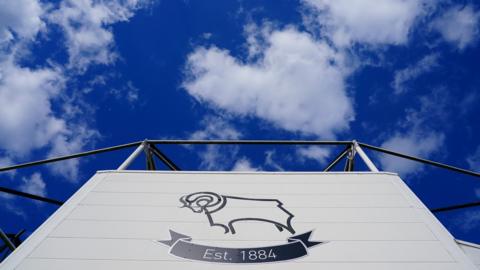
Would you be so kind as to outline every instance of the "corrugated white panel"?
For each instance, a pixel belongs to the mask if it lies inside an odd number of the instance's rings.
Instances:
[[[96,175],[44,225],[35,233],[3,264],[1,269],[92,269],[272,269],[441,269],[456,269],[473,270],[474,266],[456,244],[451,236],[435,218],[396,175],[381,173],[237,173],[105,172]],[[310,240],[325,243],[307,248],[302,245],[295,247],[308,250],[308,255],[291,260],[265,263],[255,259],[256,264],[220,264],[207,256],[206,262],[193,261],[171,255],[169,246],[158,241],[170,239],[170,229],[193,238],[188,244],[203,245],[215,248],[248,248],[289,245],[288,238],[311,231]],[[224,199],[219,208],[208,215],[193,206],[183,208],[180,199],[184,196],[196,192],[212,192]],[[234,222],[235,234],[220,225],[229,221]],[[209,202],[205,199],[196,202],[201,206]],[[228,256],[224,254],[223,262],[228,262]],[[243,218],[253,218],[256,220],[237,220]],[[277,228],[272,221],[283,226]]]
[[[176,183],[170,182],[166,183],[149,181],[145,181],[136,183],[132,181],[119,181],[118,183],[113,181],[106,181],[99,185],[95,191],[119,193],[155,193],[159,195],[174,194],[172,195],[185,194],[201,191],[214,191],[220,194],[224,194],[240,196],[249,196],[253,195],[258,196],[301,195],[340,194],[396,194],[395,187],[390,183],[302,183],[296,184],[295,182],[274,184],[268,183],[245,184],[239,183],[187,183]],[[272,191],[272,185],[276,186]]]
[[[315,207],[319,208],[334,207],[370,208],[374,207],[378,208],[381,207],[385,208],[398,207],[410,207],[410,205],[402,195],[398,194],[390,194],[386,195],[382,194],[323,194],[319,196],[315,194],[311,195],[307,195],[303,194],[302,196],[282,195],[282,200],[287,201],[290,207]],[[120,193],[98,192],[92,192],[83,200],[82,204],[87,205],[140,206],[166,206],[171,207],[178,206],[178,195],[174,194],[165,194],[147,193]]]
[[[377,208],[371,207],[313,207],[311,206],[307,208],[295,207],[289,207],[288,209],[297,214],[296,222],[319,222],[350,223],[367,222],[371,223],[384,222],[396,223],[415,222],[423,222],[416,214],[414,209],[409,207],[398,208],[390,207]],[[178,211],[177,207],[157,206],[141,206],[87,205],[79,205],[69,216],[70,219],[84,220],[125,221],[179,221],[200,222],[204,223],[204,219],[200,216],[196,215],[191,215],[185,216],[183,211]],[[241,213],[248,213],[252,209],[246,208],[240,208],[235,210]]]
[[[318,262],[391,262],[415,262],[419,263],[432,262],[451,262],[455,260],[437,243],[429,241],[394,241],[390,242],[380,241],[367,241],[363,242],[353,241],[334,241],[311,249],[310,255],[298,260],[309,263]],[[111,239],[61,238],[48,238],[28,257],[33,258],[82,259],[92,259],[161,261],[179,261],[184,259],[174,257],[166,252],[159,252],[166,247],[152,240],[118,239]],[[288,263],[281,262],[276,263],[279,268],[288,267]],[[222,245],[227,245],[229,241],[225,240]],[[256,243],[262,245],[263,240]],[[220,244],[217,240],[213,244]]]
[[[205,222],[189,222],[167,221],[163,222],[125,221],[74,220],[66,220],[53,231],[51,235],[55,237],[98,238],[119,238],[142,239],[168,239],[169,236],[168,231],[172,228],[171,224],[176,222],[175,230],[182,232],[197,231],[200,227],[205,231],[200,239],[225,239],[223,228],[217,227],[212,228]],[[312,227],[315,228],[315,238],[320,239],[335,239],[338,241],[386,241],[390,240],[411,241],[433,241],[437,240],[435,237],[423,223],[295,223],[296,229],[300,232],[311,230]],[[271,230],[271,225],[252,221],[246,222],[238,223],[236,227],[239,233],[228,236],[232,241],[237,240],[247,241],[256,240],[276,240],[280,239],[278,230]],[[288,233],[282,233],[284,239],[289,237]],[[249,233],[244,233],[240,234],[240,231],[248,231]],[[263,230],[256,229],[261,227]]]
[[[49,270],[66,270],[104,269],[127,270],[137,269],[150,270],[169,269],[167,270],[182,269],[211,270],[222,270],[232,268],[222,264],[199,263],[182,261],[154,261],[102,260],[56,259],[26,259],[23,264],[24,269]],[[313,263],[297,262],[289,263],[290,269],[315,270],[323,269],[334,270],[354,269],[357,270],[449,270],[459,270],[458,264],[454,262],[450,263],[405,263],[401,262],[379,263],[359,263],[355,262],[351,263],[337,263],[319,262]],[[251,270],[256,269],[269,270],[280,269],[277,263],[259,265],[242,265],[241,269]]]
[[[464,241],[456,240],[458,241],[456,241],[461,248],[466,254],[473,262],[477,267],[479,270],[480,268],[480,245]]]

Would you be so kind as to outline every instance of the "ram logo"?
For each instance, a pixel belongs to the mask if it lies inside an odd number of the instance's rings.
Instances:
[[[291,225],[291,221],[294,215],[285,209],[282,202],[276,199],[267,199],[245,198],[241,197],[220,195],[213,192],[195,192],[180,198],[180,202],[184,205],[181,207],[186,207],[190,209],[195,213],[205,213],[211,226],[219,226],[225,229],[225,233],[236,234],[234,223],[244,221],[257,221],[271,223],[280,231],[286,230],[292,234],[296,233]]]

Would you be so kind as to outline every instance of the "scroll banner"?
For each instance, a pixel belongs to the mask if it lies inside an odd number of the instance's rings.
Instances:
[[[276,262],[290,260],[302,257],[308,254],[307,249],[326,242],[308,241],[312,231],[299,235],[288,238],[286,243],[280,245],[248,248],[231,248],[210,246],[193,243],[191,237],[170,230],[171,240],[158,241],[170,247],[170,254],[186,259],[210,262],[219,263],[253,263]]]

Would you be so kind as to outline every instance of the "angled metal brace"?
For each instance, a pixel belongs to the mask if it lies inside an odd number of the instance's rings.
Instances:
[[[153,153],[151,145],[147,140],[145,140],[144,153],[145,151],[146,159],[146,164],[147,170],[156,170],[155,162],[154,161],[153,157]]]
[[[170,169],[174,171],[180,171],[181,169],[171,160],[162,152],[153,144],[151,144],[151,149],[154,155],[158,158]]]
[[[464,204],[456,205],[445,207],[433,209],[429,210],[433,213],[443,212],[448,211],[460,209],[480,206],[480,201],[476,202],[468,203]]]
[[[347,146],[340,154],[336,156],[334,160],[322,171],[327,172],[329,171],[335,166],[347,155],[350,148],[350,146]]]
[[[0,168],[0,172],[23,168],[40,165],[46,164],[59,161],[71,159],[76,158],[103,153],[120,150],[140,145],[142,142],[135,142],[131,143],[103,148],[85,152],[69,155],[52,158],[38,161],[29,162],[21,164]]]
[[[57,200],[28,193],[12,189],[4,187],[0,187],[0,192],[2,192],[27,198],[35,200],[49,203],[59,205],[59,206],[63,205],[63,202]]]
[[[145,146],[145,142],[142,142],[132,153],[117,169],[118,170],[123,170],[127,169],[130,165],[140,154],[143,150]]]
[[[0,238],[11,251],[15,250],[16,248],[16,247],[11,241],[8,236],[4,233],[2,229],[0,227]]]
[[[344,171],[353,171],[354,169],[354,160],[356,153],[354,145],[354,143],[352,143],[349,147],[347,159],[344,169]]]
[[[480,173],[445,164],[425,159],[412,156],[392,151],[384,148],[378,147],[363,143],[357,143],[362,147],[375,151],[395,156],[406,159],[411,160],[422,163],[449,170],[468,175],[478,177],[480,177]]]
[[[359,145],[357,141],[355,140],[354,139],[353,143],[355,151],[356,151],[369,169],[374,172],[379,172],[379,170],[378,169],[370,159]]]

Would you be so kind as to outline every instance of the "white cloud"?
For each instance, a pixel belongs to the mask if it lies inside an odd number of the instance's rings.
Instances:
[[[0,157],[0,168],[10,166],[14,164],[11,158],[9,157]],[[7,176],[12,177],[16,174],[16,170],[12,170],[8,171],[2,173],[5,175],[9,175]]]
[[[301,33],[291,27],[280,31],[269,32],[265,38],[266,44],[261,54],[256,61],[244,62],[231,56],[229,52],[215,47],[208,48],[202,47],[198,48],[188,56],[187,73],[187,78],[183,85],[188,92],[198,100],[219,109],[242,116],[254,116],[268,121],[279,127],[289,131],[315,135],[326,138],[333,138],[338,133],[348,130],[350,122],[354,117],[351,101],[346,92],[344,78],[348,72],[343,67],[343,55],[331,48],[326,42],[316,41],[307,33]]]
[[[201,160],[200,168],[206,170],[226,170],[232,166],[231,164],[237,159],[237,155],[239,150],[238,146],[207,145],[204,150],[197,152]],[[195,131],[190,135],[190,139],[195,140],[231,139],[232,140],[239,139],[242,134],[238,131],[223,118],[216,116],[207,116],[201,121],[202,129]]]
[[[275,159],[276,151],[274,150],[270,150],[265,152],[265,165],[271,167],[277,171],[284,171],[284,169]]]
[[[471,5],[459,6],[461,5],[452,7],[431,23],[432,28],[440,33],[444,40],[456,46],[460,51],[474,44],[478,38],[479,30],[480,11],[475,11]]]
[[[446,108],[450,101],[448,94],[444,89],[438,89],[432,91],[429,95],[418,98],[420,102],[419,108],[406,110],[406,115],[405,120],[399,122],[395,131],[383,142],[381,146],[394,151],[423,158],[429,158],[434,154],[442,152],[442,148],[445,138],[443,131],[436,131],[439,124],[447,122],[448,115],[446,113]],[[383,154],[380,157],[380,162],[383,170],[386,171],[396,172],[404,176],[420,172],[423,168],[420,163],[389,155]]]
[[[196,131],[191,134],[190,139],[194,140],[217,139],[239,139],[242,134],[225,120],[221,117],[208,115],[204,117],[201,123],[202,125],[202,129]]]
[[[232,169],[232,171],[258,171],[261,169],[252,166],[251,161],[246,158],[242,158],[238,160],[237,160],[234,165]]]
[[[303,159],[307,158],[310,159],[316,160],[317,162],[321,164],[325,164],[327,161],[327,159],[330,155],[331,151],[328,149],[324,147],[316,146],[309,146],[311,147],[302,148],[298,148],[296,152],[299,157]]]
[[[126,85],[119,89],[115,88],[110,89],[110,92],[113,96],[114,97],[119,100],[126,100],[129,104],[133,106],[137,102],[139,98],[139,94],[140,90],[134,86],[132,82],[128,81]]]
[[[99,132],[82,124],[77,124],[71,126],[61,134],[57,134],[51,143],[51,149],[49,152],[49,157],[56,157],[81,152],[87,145],[91,145],[93,141],[100,137]],[[79,180],[78,175],[80,161],[78,158],[54,163],[48,166],[54,174],[63,176],[65,180],[76,184]]]
[[[63,0],[58,10],[53,11],[50,15],[50,21],[61,26],[66,36],[66,44],[69,55],[69,66],[83,72],[90,64],[110,64],[114,62],[117,56],[114,50],[114,37],[110,25],[123,21],[127,21],[134,15],[134,11],[146,5],[151,1],[133,0],[122,1],[114,0],[99,1],[89,0]]]
[[[20,190],[24,192],[36,195],[42,196],[46,196],[47,194],[46,185],[42,178],[41,174],[39,173],[35,173],[28,177],[22,177],[22,183],[19,187]]]
[[[66,122],[55,116],[52,110],[52,99],[59,95],[64,83],[64,77],[58,70],[47,68],[33,70],[28,68],[23,68],[14,63],[12,59],[7,59],[0,63],[0,148],[6,150],[9,155],[16,156],[24,156],[30,153],[31,150],[40,148],[46,146],[56,134],[61,133],[66,127]]]
[[[469,168],[475,171],[480,172],[480,146],[478,146],[475,152],[467,158],[467,163],[469,164]],[[480,196],[480,190],[478,190],[478,196]]]
[[[43,16],[44,10],[39,1],[35,0],[17,0],[13,1],[5,0],[0,0],[0,45],[2,42],[11,41],[16,36],[27,39],[33,39],[35,36],[45,25],[41,17]]]
[[[418,62],[404,69],[396,71],[394,76],[394,80],[391,85],[394,89],[394,94],[400,94],[406,92],[408,88],[406,85],[408,82],[417,78],[423,74],[432,71],[432,69],[438,66],[438,54],[431,54],[424,57]]]
[[[27,213],[25,212],[15,200],[16,197],[10,194],[0,192],[0,205],[1,203],[3,209],[20,217],[21,217],[26,220],[28,217]]]
[[[62,71],[58,68],[49,67],[33,69],[22,67],[10,58],[6,58],[0,65],[0,148],[6,155],[1,157],[12,162],[29,156],[33,150],[46,149],[50,156],[68,154],[79,151],[98,133],[84,124],[75,124],[80,120],[70,118],[68,112],[61,117],[58,112],[54,112],[53,107],[54,102],[59,101],[64,89],[66,78]],[[78,168],[78,160],[71,160],[58,165],[50,166],[53,172],[72,179],[76,179]],[[68,103],[73,101],[63,101]]]
[[[433,153],[438,152],[444,140],[444,134],[439,132],[429,131],[422,133],[412,129],[409,133],[397,133],[381,144],[381,147],[391,150],[406,154],[424,158],[429,158]],[[417,162],[411,161],[401,158],[394,157],[390,155],[381,155],[380,160],[383,171],[395,172],[405,176],[420,171],[422,165]]]
[[[478,231],[478,229],[480,226],[480,210],[468,210],[466,211],[460,215],[460,217],[456,219],[456,223],[459,228],[464,232]]]
[[[47,196],[47,191],[45,182],[44,182],[40,173],[34,173],[29,177],[21,177],[21,183],[18,188],[20,190],[24,192],[36,195],[43,196]],[[26,220],[29,216],[20,206],[22,205],[16,201],[18,197],[11,194],[0,192],[0,202],[3,208],[7,211],[11,213],[21,217]]]
[[[94,139],[98,137],[98,132],[89,127],[85,110],[89,106],[84,104],[81,94],[71,91],[67,92],[64,86],[71,78],[66,75],[65,67],[51,62],[47,65],[30,68],[18,64],[29,54],[29,44],[35,41],[38,32],[44,30],[46,25],[42,18],[48,18],[48,22],[59,24],[65,33],[70,66],[83,72],[91,64],[109,64],[116,58],[113,48],[114,41],[111,26],[114,23],[128,20],[136,10],[148,4],[149,0],[102,1],[84,0],[64,0],[59,3],[59,8],[52,11],[53,4],[43,5],[37,0],[0,1],[0,42],[8,40],[8,46],[0,46],[0,149],[1,159],[14,163],[29,156],[34,150],[45,150],[48,156],[64,155],[80,151]],[[70,181],[75,182],[78,176],[79,160],[70,160],[49,166],[54,174],[62,175]],[[127,100],[133,102],[138,99],[138,90],[129,83],[126,95]]]
[[[304,3],[313,8],[315,17],[320,25],[323,35],[327,35],[337,46],[344,47],[350,46],[354,43],[360,43],[374,45],[383,45],[390,44],[394,45],[405,44],[408,40],[409,34],[417,18],[427,12],[429,4],[426,0],[378,0],[374,1],[368,0],[303,0]]]

